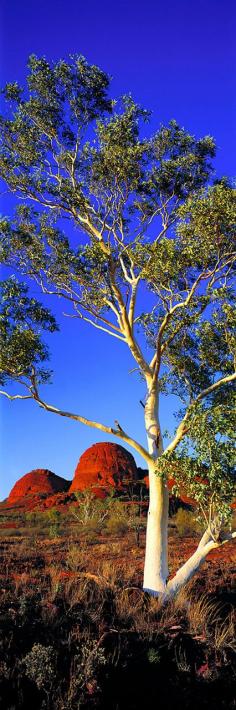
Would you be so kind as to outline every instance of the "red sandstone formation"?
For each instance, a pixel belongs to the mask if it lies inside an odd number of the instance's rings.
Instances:
[[[112,443],[102,442],[93,445],[83,453],[78,463],[70,489],[70,493],[91,487],[96,495],[98,495],[112,487],[121,492],[129,483],[135,483],[138,478],[138,472],[134,458],[126,449],[119,445]]]
[[[9,503],[14,503],[29,496],[37,496],[42,497],[51,496],[61,492],[66,492],[70,486],[70,482],[48,470],[42,469],[36,469],[26,474],[18,480],[12,489],[9,495],[8,500]]]
[[[127,500],[127,493],[134,493],[139,496],[143,485],[142,496],[144,507],[147,507],[148,488],[149,484],[148,477],[148,471],[137,467],[134,458],[124,447],[113,443],[102,442],[93,445],[83,453],[77,466],[72,484],[68,481],[46,469],[37,469],[26,474],[15,483],[5,504],[7,506],[15,505],[25,510],[45,510],[52,507],[58,508],[62,511],[66,510],[68,504],[73,501],[73,492],[80,491],[90,488],[96,497],[105,498],[110,488],[119,494],[124,494]],[[172,488],[175,482],[173,477],[168,480],[168,486],[170,493],[170,509],[173,513],[180,505],[195,506],[194,502],[183,494],[179,500],[175,499],[172,494]]]

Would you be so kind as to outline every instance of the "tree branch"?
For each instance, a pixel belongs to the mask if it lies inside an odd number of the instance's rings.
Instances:
[[[65,293],[64,290],[51,290],[46,287],[42,280],[43,279],[38,279],[36,275],[33,275],[34,280],[36,281],[44,293],[48,295],[53,295],[61,297],[71,302],[76,309],[77,304],[79,306],[99,320],[107,325],[111,328],[119,333],[123,333],[122,332],[121,328],[117,326],[110,321],[99,313],[96,312],[93,308],[89,306],[85,306],[81,300],[80,300],[75,291],[68,287],[68,293]],[[111,307],[110,303],[107,304]],[[62,288],[66,288],[64,285]]]
[[[177,447],[188,431],[189,430],[189,426],[187,424],[188,419],[190,415],[190,410],[188,409],[185,415],[180,423],[178,427],[174,438],[170,444],[167,447],[164,452],[164,456],[168,453],[172,453]]]
[[[232,373],[232,374],[220,379],[204,390],[198,395],[194,401],[192,401],[177,429],[176,434],[173,440],[165,450],[164,454],[171,453],[176,449],[178,445],[185,435],[189,430],[188,420],[192,411],[194,406],[205,397],[212,393],[218,388],[223,385],[236,379],[236,373]]]
[[[86,322],[90,323],[93,326],[98,329],[103,331],[108,334],[120,340],[126,344],[126,342],[125,338],[118,334],[118,333],[110,331],[109,329],[96,323],[91,319],[85,316],[77,310],[77,315],[73,315],[73,313],[70,317],[70,314],[63,313],[64,316],[75,318],[79,318]]]
[[[219,387],[222,385],[226,384],[235,380],[236,378],[236,373],[232,373],[231,375],[228,375],[220,379],[204,390],[197,396],[193,404],[197,403],[197,402],[202,400],[203,398],[207,396],[213,392]]]
[[[118,304],[120,315],[120,325],[123,333],[126,339],[126,341],[133,356],[146,378],[146,379],[150,380],[151,376],[151,371],[148,364],[145,359],[138,344],[135,339],[132,330],[129,320],[125,304],[124,303],[122,294],[116,282],[115,277],[115,266],[112,258],[110,256],[109,263],[109,270],[111,285],[113,292]]]
[[[90,420],[80,415],[62,410],[42,400],[38,392],[35,376],[34,373],[31,378],[32,384],[31,393],[32,391],[32,398],[45,410],[61,416],[69,418],[96,429],[100,430],[117,437],[123,440],[140,454],[148,464],[152,461],[152,457],[144,447],[126,433],[116,421],[116,429],[95,421]]]
[[[137,290],[139,281],[139,277],[132,282],[132,290],[129,307],[128,317],[129,321],[132,330],[133,332],[134,318],[135,309],[137,294]]]
[[[32,395],[21,395],[17,394],[15,395],[11,395],[5,391],[1,390],[0,391],[0,395],[6,396],[9,400],[14,400],[19,399],[23,400],[28,399],[32,399]]]
[[[204,545],[199,544],[199,546],[186,562],[180,567],[174,577],[169,580],[167,584],[166,591],[164,595],[167,600],[178,592],[191,578],[194,575],[205,560],[208,554],[212,551],[231,541],[236,538],[236,531],[225,535],[222,540],[215,541],[206,537],[206,541]]]
[[[168,312],[165,316],[160,326],[157,337],[156,352],[152,359],[150,363],[150,367],[154,372],[154,376],[157,377],[159,373],[161,361],[162,349],[161,347],[162,343],[162,338],[165,330],[169,322],[174,314],[179,310],[188,306],[201,280],[208,278],[209,274],[202,272],[197,278],[191,288],[185,300],[180,303],[175,304]]]

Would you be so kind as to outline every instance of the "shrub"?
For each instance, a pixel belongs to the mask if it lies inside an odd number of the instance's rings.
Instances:
[[[49,576],[50,580],[50,590],[49,597],[51,601],[55,600],[56,597],[58,593],[61,589],[61,570],[55,565],[51,565],[49,570],[48,571]]]
[[[195,533],[199,532],[199,524],[196,520],[195,515],[190,511],[186,510],[182,508],[179,508],[175,517],[175,521],[177,528],[178,533],[181,537],[186,535]]]
[[[128,523],[125,519],[121,519],[114,517],[109,517],[109,518],[106,523],[106,531],[111,534],[116,535],[123,535],[127,532],[129,525],[128,527]]]
[[[88,559],[88,552],[86,544],[69,544],[66,556],[66,563],[67,567],[73,571],[84,570],[86,566]]]
[[[38,528],[45,527],[45,526],[47,522],[45,514],[39,511],[34,510],[25,513],[25,520],[28,525],[32,527]]]
[[[31,650],[24,658],[22,662],[25,667],[25,673],[28,678],[34,682],[39,690],[43,690],[47,693],[51,688],[55,679],[55,658],[52,646],[46,647],[38,643],[33,645]]]
[[[206,593],[205,593],[195,598],[190,598],[186,609],[190,632],[196,634],[202,633],[210,635],[210,629],[216,625],[219,619],[220,608],[218,603],[214,600]]]
[[[230,614],[228,618],[222,622],[220,621],[215,625],[214,632],[214,637],[213,646],[217,652],[225,652],[226,649],[231,649],[235,654],[236,650],[236,629],[234,621],[233,614]]]
[[[99,644],[99,641],[87,639],[81,646],[78,653],[73,657],[70,678],[70,685],[68,695],[69,707],[71,707],[71,703],[77,701],[76,707],[80,707],[87,695],[90,697],[89,706],[92,705],[91,696],[95,697],[100,690],[99,681],[99,676],[102,668],[107,662],[105,657],[104,650]]]
[[[158,664],[160,661],[160,654],[155,648],[151,647],[148,649],[147,656],[148,662],[151,664]]]
[[[78,657],[79,663],[79,674],[78,678],[82,686],[85,683],[91,682],[94,677],[95,679],[98,668],[106,664],[106,660],[105,656],[104,649],[100,646],[98,641],[89,639],[81,646],[81,651]]]
[[[145,529],[145,523],[142,518],[142,509],[140,505],[136,503],[132,502],[128,507],[127,505],[128,525],[129,529],[133,531],[135,536],[135,541],[138,547],[140,543],[140,536],[141,532]]]
[[[59,511],[55,508],[51,508],[43,515],[45,515],[46,523],[49,527],[48,531],[49,535],[49,537],[53,538],[58,536],[60,532],[60,528],[61,516]]]
[[[97,499],[95,495],[89,489],[82,492],[76,492],[76,498],[79,504],[77,508],[72,511],[75,519],[77,520],[81,527],[87,531],[95,532],[95,531],[99,532],[102,528],[105,520],[108,514],[108,507],[105,500]]]

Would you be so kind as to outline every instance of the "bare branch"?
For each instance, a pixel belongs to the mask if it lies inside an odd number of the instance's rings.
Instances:
[[[191,288],[185,300],[180,303],[175,304],[168,312],[165,316],[162,322],[158,332],[157,339],[156,352],[150,363],[150,367],[154,372],[154,376],[157,377],[159,373],[161,361],[162,349],[162,338],[168,324],[176,312],[177,311],[188,306],[201,280],[208,278],[209,274],[203,271],[197,278]]]
[[[61,416],[69,418],[91,427],[105,432],[121,439],[138,452],[148,464],[152,461],[152,457],[145,448],[123,430],[118,423],[116,424],[117,428],[116,429],[95,421],[90,420],[78,414],[76,414],[62,410],[42,400],[38,392],[35,374],[33,374],[31,378],[32,384],[32,398],[45,410]]]
[[[102,326],[95,322],[91,319],[85,316],[78,310],[76,315],[71,315],[64,313],[62,314],[68,317],[80,318],[84,321],[89,323],[96,328],[103,331],[108,334],[120,340],[126,344],[126,339],[117,333],[111,331],[103,326]]]
[[[138,284],[140,280],[138,276],[132,283],[132,290],[129,307],[128,317],[130,325],[133,331],[134,319],[135,307],[136,303]]]
[[[185,415],[180,423],[178,427],[174,438],[170,444],[167,447],[164,452],[164,454],[171,453],[176,449],[178,445],[184,437],[189,430],[188,421],[190,414],[190,409],[188,409]]]
[[[197,396],[195,402],[193,403],[196,403],[204,398],[213,392],[221,386],[230,382],[234,381],[236,378],[236,373],[232,373],[231,375],[228,375],[220,379],[204,390]]]
[[[189,430],[190,426],[188,422],[189,418],[194,406],[200,401],[220,387],[236,379],[236,372],[231,374],[219,379],[219,380],[201,392],[191,403],[178,427],[174,438],[170,444],[166,447],[164,454],[170,453],[174,451]]]
[[[119,333],[123,333],[122,332],[121,328],[116,325],[95,310],[90,306],[84,304],[75,291],[69,287],[67,289],[68,292],[66,293],[62,290],[59,289],[55,290],[48,289],[46,285],[43,283],[42,279],[38,279],[36,275],[33,275],[33,277],[40,287],[45,294],[58,296],[64,298],[72,303],[75,309],[79,306],[99,320],[107,325],[111,328]],[[115,312],[117,317],[117,311],[107,299],[104,299],[107,304]],[[66,286],[61,287],[66,289]],[[63,315],[68,315],[67,313]]]
[[[32,395],[21,395],[17,394],[15,395],[11,395],[5,391],[1,390],[0,391],[0,395],[6,396],[9,400],[14,400],[19,399],[23,400],[28,399],[32,399]]]
[[[109,272],[112,290],[118,304],[120,316],[119,320],[122,331],[126,339],[126,341],[134,358],[147,379],[150,380],[151,375],[151,371],[135,338],[132,331],[127,312],[126,307],[124,303],[122,294],[116,282],[115,275],[115,266],[112,258],[110,256],[109,263]]]

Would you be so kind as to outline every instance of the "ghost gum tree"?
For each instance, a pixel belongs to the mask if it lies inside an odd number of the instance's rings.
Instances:
[[[144,125],[150,116],[127,95],[114,102],[109,97],[109,78],[104,72],[77,56],[51,65],[44,59],[30,56],[27,92],[15,83],[4,88],[6,103],[1,120],[1,178],[18,200],[14,216],[1,218],[1,261],[21,274],[20,283],[14,276],[2,283],[1,337],[2,341],[1,370],[2,394],[10,398],[29,398],[48,411],[77,421],[116,436],[141,454],[149,469],[150,502],[147,523],[144,589],[155,595],[171,596],[192,576],[211,550],[224,544],[235,536],[230,527],[230,507],[234,486],[232,471],[232,405],[235,374],[233,296],[233,279],[235,260],[235,193],[226,180],[213,182],[211,161],[215,153],[214,140],[208,136],[198,140],[174,121],[160,127],[152,137],[146,138]],[[77,328],[81,320],[116,340],[114,346],[128,347],[145,385],[144,420],[148,448],[137,441],[116,421],[114,427],[90,420],[80,414],[64,411],[44,400],[42,386],[51,374],[43,367],[48,353],[41,339],[42,329],[55,330],[57,326],[51,313],[27,293],[30,281],[36,282],[44,293],[66,301]],[[176,493],[183,490],[194,499],[205,528],[195,554],[168,580],[168,477],[175,478]],[[164,446],[159,410],[159,394],[175,394],[181,405],[177,428],[171,440]],[[23,389],[15,391],[6,384],[13,381]],[[73,240],[68,233],[68,219],[73,225]],[[22,284],[22,275],[27,276],[27,285]]]

